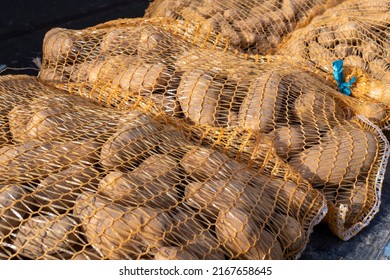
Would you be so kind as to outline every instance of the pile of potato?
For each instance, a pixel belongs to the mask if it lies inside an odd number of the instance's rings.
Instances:
[[[230,49],[249,54],[259,54],[263,55],[273,53],[286,36],[290,34],[296,27],[303,24],[309,20],[314,16],[321,13],[323,9],[340,1],[317,0],[313,1],[303,0],[246,0],[237,2],[233,0],[204,0],[198,1],[178,0],[154,0],[145,12],[145,18],[163,17],[168,18],[172,18],[182,21],[189,22],[197,26],[197,31],[193,33],[201,36],[215,38],[212,40],[218,40],[216,34],[218,34],[227,39]]]
[[[350,79],[353,75],[357,77],[357,81],[351,89],[353,96],[390,105],[390,71],[390,45],[389,41],[390,35],[388,24],[390,17],[390,2],[387,0],[369,1],[351,0],[329,9],[323,14],[313,19],[311,23],[305,27],[292,33],[291,37],[277,50],[277,54],[299,57],[309,61],[316,67],[332,75],[332,62],[339,59],[343,59],[347,79]]]
[[[385,105],[372,102],[361,102],[343,95],[337,91],[331,83],[305,69],[301,64],[275,57],[263,62],[255,63],[225,52],[197,47],[163,28],[144,22],[134,27],[136,21],[116,26],[109,24],[76,32],[63,29],[53,29],[46,36],[44,42],[44,66],[39,77],[40,81],[87,97],[111,107],[126,108],[137,106],[158,115],[167,115],[173,118],[173,125],[185,125],[187,134],[198,141],[209,144],[233,157],[238,157],[245,162],[260,168],[271,159],[283,171],[293,169],[309,182],[324,192],[331,203],[348,205],[348,227],[352,227],[367,216],[376,204],[376,200],[367,199],[360,203],[363,210],[349,216],[355,200],[351,198],[347,202],[339,196],[339,188],[353,194],[357,185],[366,184],[367,197],[375,196],[376,188],[374,183],[386,145],[380,132],[373,131],[363,126],[356,116],[363,115],[375,123],[387,123],[388,109]],[[115,173],[107,178],[108,189],[111,180],[135,182],[144,175],[127,176],[121,173]],[[147,146],[133,147],[138,152],[127,156],[137,159]],[[115,159],[101,159],[110,168],[115,167]],[[339,231],[342,226],[336,227],[336,234],[343,236]],[[338,218],[330,218],[331,223],[336,223]],[[177,194],[169,192],[169,200]],[[85,52],[78,60],[73,57]],[[109,149],[111,144],[106,144],[102,149]],[[127,137],[119,133],[117,137]]]
[[[21,82],[17,88],[7,88],[9,81],[16,81],[19,77],[6,76],[0,80],[1,98],[7,101],[1,112],[2,126],[6,137],[0,148],[0,258],[31,259],[275,259],[296,258],[304,249],[311,229],[323,216],[326,208],[323,196],[308,185],[266,175],[232,159],[213,149],[197,145],[185,138],[182,132],[136,110],[118,111],[96,105],[87,99],[41,86],[35,78],[20,78]]]

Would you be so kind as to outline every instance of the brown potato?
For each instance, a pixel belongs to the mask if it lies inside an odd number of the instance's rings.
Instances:
[[[228,180],[210,180],[203,183],[199,182],[191,182],[186,186],[185,193],[185,199],[189,205],[202,211],[211,219],[215,220],[220,211],[227,211],[233,206],[245,208],[251,208],[259,197],[260,193],[257,193],[255,188],[254,188],[247,183],[237,179],[232,179]],[[261,199],[265,205],[265,198]],[[261,190],[261,185],[258,189]],[[267,194],[261,194],[265,196]]]
[[[313,184],[321,184],[328,183],[337,185],[346,180],[355,180],[360,175],[370,169],[377,155],[377,140],[373,134],[359,129],[341,125],[333,128],[324,139],[322,143],[311,147],[292,159],[289,163],[306,179]]]
[[[177,90],[177,97],[183,110],[185,116],[195,123],[204,125],[209,124],[214,124],[216,116],[216,106],[217,108],[219,89],[213,83],[214,74],[199,70],[193,70],[183,74],[180,85]]]
[[[74,41],[64,28],[53,28],[46,33],[43,42],[43,49],[44,59],[53,61],[57,61],[66,57],[71,51],[75,52],[76,50],[74,46]]]
[[[153,121],[147,116],[144,115],[135,119],[131,123],[118,127],[118,131],[108,139],[102,147],[101,156],[101,164],[108,169],[117,169],[125,172],[133,169],[143,160],[152,154],[158,148],[159,144],[168,141],[174,141],[174,136],[177,132],[177,130],[171,127],[165,126]]]
[[[26,186],[20,185],[0,185],[0,240],[6,236],[18,227],[23,221],[26,216],[32,213],[35,209],[34,205],[34,201],[30,194],[30,190]]]
[[[193,149],[189,150],[184,156],[180,163],[184,169],[186,173],[199,180],[203,181],[208,178],[212,177],[216,179],[228,179],[232,177],[230,176],[237,175],[242,173],[246,174],[242,171],[246,168],[234,160],[230,159],[225,155],[217,151],[210,149],[202,147],[193,147]]]
[[[337,124],[342,120],[346,119],[346,115],[342,108],[335,100],[330,97],[324,92],[319,92],[312,90],[310,90],[297,97],[294,104],[294,110],[296,115],[302,123],[306,125],[314,128],[325,129],[330,129],[330,127]]]
[[[224,259],[224,255],[221,251],[218,241],[212,234],[209,228],[211,225],[211,221],[209,221],[204,217],[195,213],[190,209],[183,208],[177,212],[172,214],[172,225],[166,235],[165,241],[176,246],[178,246],[191,253],[199,259]]]
[[[106,54],[121,54],[124,52],[127,54],[132,55],[136,53],[136,49],[139,41],[139,37],[142,31],[146,27],[139,27],[125,28],[118,27],[110,30],[104,35],[100,44],[101,52]]]
[[[118,124],[127,122],[133,119],[133,114],[122,115],[102,109],[96,107],[92,105],[73,109],[73,110],[59,106],[54,106],[50,105],[47,107],[37,109],[31,117],[26,125],[25,136],[30,139],[35,139],[48,141],[50,139],[96,139],[100,142],[106,141],[115,131]],[[95,118],[98,113],[99,118]]]
[[[275,150],[277,155],[286,160],[291,157],[301,152],[306,145],[311,145],[319,142],[320,136],[316,129],[309,127],[305,127],[297,125],[287,126],[278,128],[270,133],[274,138],[274,144]]]
[[[178,193],[177,186],[180,180],[180,175],[178,167],[178,163],[176,159],[167,155],[163,155],[155,154],[146,159],[142,164],[131,172],[127,173],[118,172],[111,172],[99,182],[99,191],[112,199],[134,206],[141,205],[147,205],[162,208],[164,209],[177,204]]]
[[[104,258],[113,259],[131,259],[141,257],[147,255],[152,248],[163,246],[163,236],[167,226],[171,223],[168,215],[164,212],[158,209],[146,207],[130,208],[115,204],[96,196],[85,193],[78,197],[74,210],[74,213],[83,223],[84,232],[89,243],[95,250],[101,253]]]
[[[306,241],[306,236],[303,228],[301,224],[293,217],[275,213],[271,220],[271,226],[273,230],[274,234],[278,236],[278,239],[283,248],[290,252],[296,253],[302,251],[305,245]]]
[[[241,106],[238,117],[239,124],[242,128],[266,133],[273,129],[274,123],[282,105],[283,93],[279,92],[279,84],[282,78],[282,73],[277,71],[263,75],[259,75],[252,83],[247,96]]]
[[[353,224],[354,222],[358,222],[359,217],[358,215],[363,213],[364,210],[367,206],[368,198],[369,194],[368,185],[366,182],[358,181],[349,189],[343,191],[335,202],[344,204],[348,207],[348,211],[345,218],[347,224]]]
[[[227,212],[221,211],[216,222],[216,231],[218,239],[225,248],[230,257],[242,259],[283,259],[283,253],[279,243],[272,236],[272,235],[257,225],[249,213],[239,208],[232,208]]]
[[[42,179],[51,173],[56,172],[68,167],[72,164],[77,163],[81,163],[89,165],[96,163],[98,161],[99,145],[95,142],[91,140],[83,140],[79,141],[71,141],[65,142],[53,141],[49,143],[34,141],[27,142],[23,144],[12,146],[5,146],[0,149],[0,182],[27,182]]]
[[[58,172],[50,174],[40,182],[33,194],[33,196],[40,205],[42,207],[50,209],[56,212],[63,213],[73,206],[78,195],[82,191],[96,191],[99,183],[99,172],[92,167],[79,164],[80,165],[73,165],[68,168]]]
[[[14,243],[15,249],[18,254],[33,259],[41,259],[50,258],[50,256],[60,256],[62,257],[73,254],[75,251],[74,247],[77,243],[78,239],[77,228],[77,222],[72,218],[68,216],[55,216],[43,215],[39,216],[31,217],[21,224],[15,238]]]

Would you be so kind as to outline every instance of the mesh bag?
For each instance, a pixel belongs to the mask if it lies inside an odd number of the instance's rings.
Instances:
[[[357,76],[357,82],[351,87],[352,95],[365,100],[374,100],[384,103],[389,107],[390,103],[390,71],[390,46],[389,42],[390,38],[389,24],[390,16],[390,1],[366,1],[350,0],[329,9],[323,14],[313,19],[309,25],[293,33],[289,39],[277,49],[277,53],[299,57],[309,61],[319,72],[331,78],[332,72],[332,62],[338,59],[343,59],[347,79],[353,76]]]
[[[217,49],[211,50],[194,45],[162,26],[162,20],[137,20],[116,21],[79,31],[60,29],[51,30],[45,37],[43,68],[38,78],[46,84],[87,97],[107,107],[122,109],[134,106],[158,116],[164,116],[169,123],[180,124],[181,128],[190,138],[199,143],[210,145],[219,151],[252,167],[272,174],[273,170],[297,170],[302,177],[325,194],[333,211],[328,220],[334,232],[343,239],[349,239],[364,227],[378,210],[381,186],[387,158],[388,143],[382,132],[372,122],[386,122],[387,107],[374,103],[364,103],[346,96],[336,91],[331,83],[322,77],[306,70],[306,64],[276,56],[264,57],[256,62]],[[365,197],[357,203],[354,192],[359,188]]]
[[[174,127],[165,115],[152,114],[135,109],[120,110],[101,106],[86,98],[44,86],[33,77],[21,76],[2,76],[0,80],[2,142],[0,148],[0,259],[293,259],[299,257],[305,246],[314,225],[322,220],[327,210],[324,196],[283,163],[278,166],[272,161],[262,161],[263,167],[250,166],[230,157],[203,141],[191,139],[186,128],[178,122]]]
[[[145,12],[145,18],[157,17],[172,18],[178,21],[181,26],[185,26],[184,30],[197,35],[197,40],[204,38],[215,40],[219,37],[219,39],[227,43],[232,51],[250,54],[273,54],[280,43],[294,30],[307,24],[313,17],[324,12],[324,10],[343,1],[341,0],[247,0],[242,1],[230,0],[202,0],[198,1],[180,0],[154,0]]]

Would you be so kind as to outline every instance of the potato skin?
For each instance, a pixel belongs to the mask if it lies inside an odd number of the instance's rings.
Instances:
[[[170,223],[170,217],[159,209],[152,208],[144,206],[136,208],[130,208],[115,204],[98,196],[85,193],[80,195],[73,210],[75,216],[83,222],[83,227],[86,238],[93,248],[97,251],[101,253],[104,258],[113,259],[135,259],[147,255],[150,250],[157,247],[163,246],[163,235],[167,227]]]
[[[45,209],[56,209],[53,211],[62,213],[72,207],[81,190],[96,191],[99,181],[99,172],[92,167],[79,164],[80,165],[73,165],[68,168],[58,172],[50,174],[39,183],[33,194],[34,199]]]
[[[176,130],[172,128],[158,124],[145,115],[141,115],[129,123],[118,126],[118,131],[109,138],[102,146],[100,163],[107,169],[112,170],[117,170],[125,172],[132,170],[150,155],[152,155],[160,144],[171,139],[171,135]]]
[[[30,214],[34,211],[34,200],[30,194],[30,190],[25,186],[16,184],[10,185],[0,185],[0,239],[6,236],[18,227],[25,217]]]
[[[18,254],[34,259],[42,258],[46,258],[46,255],[52,255],[63,256],[67,254],[66,251],[74,251],[73,247],[77,242],[78,239],[76,230],[77,226],[77,222],[72,218],[68,216],[55,216],[44,215],[40,216],[31,217],[21,224],[15,238],[14,243]]]
[[[143,163],[131,172],[125,173],[119,171],[111,172],[100,181],[99,186],[99,191],[109,197],[121,203],[134,206],[141,205],[146,205],[154,207],[164,208],[164,209],[177,204],[178,192],[178,184],[180,180],[178,167],[178,163],[176,159],[167,155],[155,154],[146,159]]]
[[[274,123],[283,103],[283,93],[279,91],[279,86],[284,74],[282,71],[277,71],[257,76],[251,85],[247,96],[244,100],[240,108],[238,119],[239,125],[246,129],[263,132],[266,133],[270,131],[274,128]]]
[[[304,125],[313,127],[317,127],[320,129],[330,129],[331,126],[336,125],[342,120],[346,120],[346,115],[342,108],[337,104],[335,100],[328,96],[323,93],[318,93],[314,91],[309,91],[297,97],[294,104],[294,111],[297,117]]]
[[[97,154],[99,151],[99,144],[91,140],[83,140],[81,141],[71,141],[65,142],[53,141],[49,143],[34,141],[27,142],[19,145],[5,146],[0,149],[0,182],[18,182],[38,180],[43,178],[53,172],[59,171],[77,162],[88,164],[92,164],[96,163],[98,159]]]
[[[249,213],[239,208],[233,208],[226,212],[221,211],[216,222],[216,231],[218,239],[231,257],[242,259],[283,259],[283,252],[278,242],[273,238],[271,234],[264,229],[258,227]]]
[[[363,212],[366,207],[366,205],[369,194],[368,186],[366,182],[357,181],[350,189],[347,189],[340,193],[340,197],[337,198],[336,202],[344,204],[348,207],[348,211],[345,218],[347,224],[353,224],[358,216],[356,216]]]
[[[304,248],[306,240],[306,236],[303,228],[301,224],[294,218],[288,215],[280,214],[275,213],[271,220],[271,226],[274,232],[278,236],[278,240],[282,246],[284,248],[291,253],[295,253],[300,251]]]
[[[361,174],[368,171],[375,160],[377,148],[377,141],[374,135],[370,133],[356,128],[352,128],[345,126],[338,126],[333,129],[332,133],[329,133],[322,143],[311,147],[292,159],[290,163],[297,171],[301,173],[303,177],[313,184],[325,184],[323,183],[338,184],[345,180],[353,180]]]
[[[74,43],[71,37],[66,33],[66,29],[60,28],[53,28],[46,33],[43,42],[43,51],[45,58],[54,61],[65,58],[70,51],[74,50],[72,47]]]

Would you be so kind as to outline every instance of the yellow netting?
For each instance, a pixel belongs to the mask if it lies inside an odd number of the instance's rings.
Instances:
[[[313,227],[328,213],[325,218],[334,233],[344,240],[351,238],[367,225],[379,209],[382,181],[388,158],[388,142],[379,127],[388,126],[390,108],[386,104],[349,97],[339,92],[326,66],[288,50],[298,33],[304,34],[317,19],[326,16],[328,7],[340,8],[337,1],[200,1],[196,7],[192,1],[157,1],[145,13],[149,18],[115,20],[82,30],[55,28],[46,34],[43,44],[43,63],[38,79],[25,76],[0,77],[0,187],[0,258],[65,259],[295,259],[303,251]],[[268,15],[248,29],[235,29],[235,34],[225,31],[241,22],[249,25],[257,12]],[[249,44],[249,36],[257,39]]]

